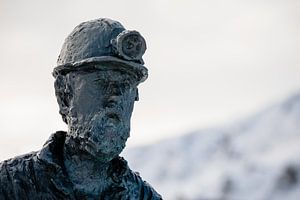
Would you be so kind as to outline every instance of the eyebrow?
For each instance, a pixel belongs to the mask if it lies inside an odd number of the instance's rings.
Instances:
[[[92,81],[97,82],[119,82],[117,81],[123,82],[127,82],[134,83],[135,81],[133,78],[127,77],[120,80],[108,80],[108,78],[104,78],[102,77],[100,78],[98,77]]]
[[[105,79],[101,78],[97,78],[93,80],[94,82],[105,81],[107,81]]]

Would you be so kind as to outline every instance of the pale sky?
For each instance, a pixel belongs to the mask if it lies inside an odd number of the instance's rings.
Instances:
[[[76,25],[84,21],[102,17],[118,20],[129,30],[137,30],[145,37],[148,48],[144,57],[145,65],[149,70],[149,79],[139,86],[140,101],[136,103],[132,119],[132,131],[128,146],[140,145],[186,133],[193,130],[230,122],[253,113],[284,98],[300,89],[300,1],[296,0],[184,0],[169,0],[87,1],[70,0],[66,1],[0,0],[0,89],[1,93],[0,104],[0,160],[39,149],[50,135],[57,130],[66,130],[66,125],[62,122],[54,94],[52,71],[64,40]]]

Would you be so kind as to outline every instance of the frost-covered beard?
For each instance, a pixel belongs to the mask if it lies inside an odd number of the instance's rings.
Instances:
[[[122,119],[122,114],[115,109],[113,111],[110,109],[105,109],[91,116],[86,117],[85,120],[80,120],[76,118],[72,118],[72,120],[70,120],[69,127],[70,136],[75,140],[77,144],[77,148],[91,155],[97,159],[101,161],[107,162],[119,155],[124,148],[130,131],[130,119]]]

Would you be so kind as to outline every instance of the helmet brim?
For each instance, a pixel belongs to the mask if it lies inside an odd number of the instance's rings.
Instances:
[[[140,64],[136,63],[132,61],[128,61],[111,56],[103,56],[99,57],[94,57],[85,59],[78,62],[73,63],[69,63],[55,67],[52,74],[55,78],[59,75],[65,75],[70,72],[74,71],[89,70],[93,69],[96,70],[102,70],[109,69],[125,71],[135,76],[138,82],[139,83],[143,82],[147,79],[148,75],[148,69],[144,66]]]

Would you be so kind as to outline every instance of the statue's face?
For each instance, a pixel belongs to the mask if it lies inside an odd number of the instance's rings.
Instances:
[[[68,123],[70,136],[74,138],[79,146],[77,148],[82,150],[100,160],[108,161],[120,154],[124,147],[130,131],[130,120],[133,109],[135,99],[137,98],[137,84],[134,78],[130,75],[119,71],[108,70],[104,71],[84,72],[71,72],[68,76],[71,85],[73,96],[69,105]]]

